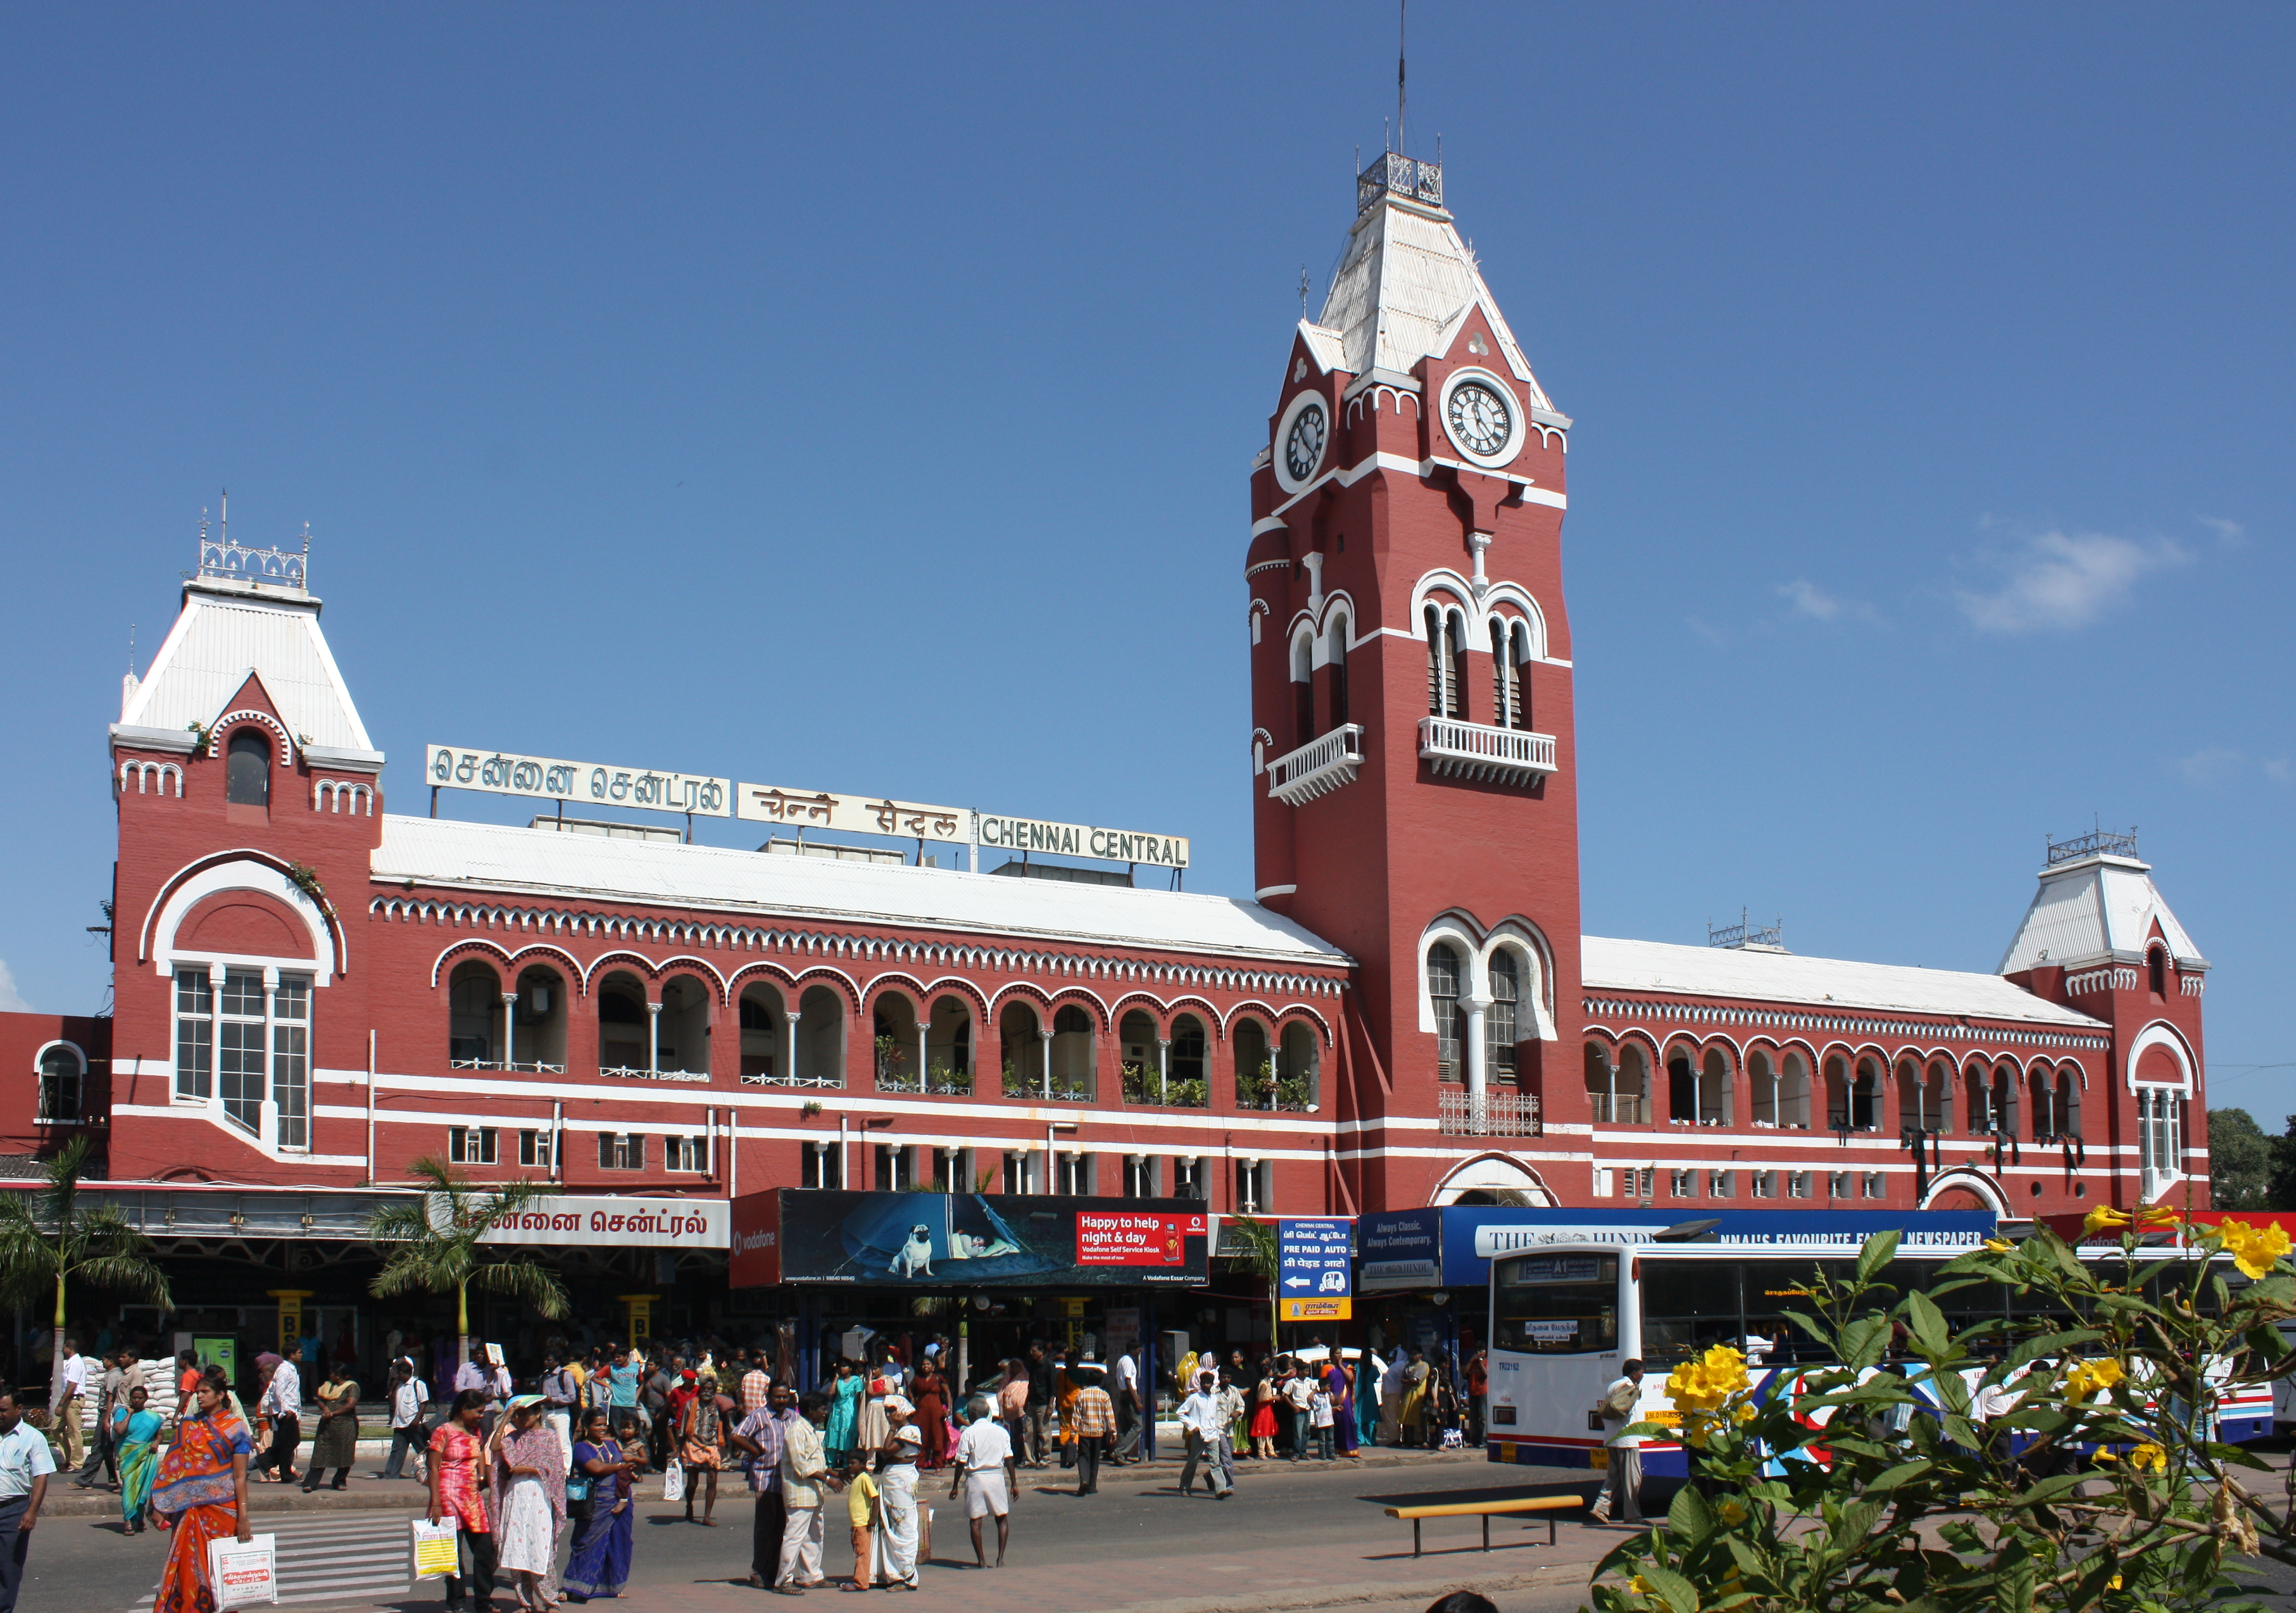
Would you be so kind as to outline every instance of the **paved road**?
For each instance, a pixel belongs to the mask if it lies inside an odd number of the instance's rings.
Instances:
[[[1382,1515],[1379,1505],[1457,1492],[1590,1487],[1586,1473],[1491,1465],[1471,1456],[1424,1466],[1367,1469],[1311,1463],[1262,1472],[1245,1463],[1235,1500],[1220,1503],[1177,1494],[1175,1469],[1104,1470],[1099,1494],[1078,1498],[1057,1470],[1025,1475],[1013,1514],[1012,1569],[1055,1571],[1042,1596],[1022,1593],[1035,1573],[973,1576],[962,1510],[947,1505],[946,1485],[928,1494],[939,1514],[926,1587],[962,1605],[979,1596],[1001,1608],[1102,1606],[1234,1593],[1282,1585],[1300,1595],[1365,1575],[1406,1574],[1412,1585],[1469,1568],[1520,1576],[1556,1555],[1582,1558],[1609,1543],[1592,1534],[1584,1550],[1470,1552],[1410,1563],[1408,1527]],[[266,1518],[258,1492],[256,1529],[279,1536],[283,1602],[343,1609],[434,1605],[444,1599],[435,1582],[411,1588],[406,1577],[406,1526],[419,1492],[409,1484],[407,1509]],[[126,1613],[150,1607],[168,1545],[164,1535],[121,1535],[117,1519],[49,1519],[37,1530],[20,1607],[28,1613]],[[714,1529],[685,1524],[682,1506],[641,1502],[631,1602],[644,1605],[657,1591],[685,1606],[701,1587],[738,1579],[748,1572],[751,1507],[745,1493],[728,1491]],[[1089,1603],[1074,1601],[1076,1565],[1125,1565],[1116,1582],[1098,1584]],[[1430,1526],[1428,1546],[1473,1544],[1473,1525]],[[852,1556],[832,1527],[826,1566],[832,1576],[849,1571]],[[1584,1570],[1567,1576],[1570,1595],[1557,1606],[1576,1607]],[[1495,1543],[1529,1537],[1509,1527],[1494,1529]]]

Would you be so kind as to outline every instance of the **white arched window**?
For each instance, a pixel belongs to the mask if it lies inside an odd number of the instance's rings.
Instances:
[[[42,1051],[37,1062],[39,1083],[37,1118],[43,1123],[74,1126],[86,1118],[84,1108],[86,1066],[85,1057],[76,1044],[56,1042]]]
[[[1428,948],[1426,966],[1427,988],[1438,1043],[1438,1078],[1450,1081],[1463,1078],[1462,1018],[1459,1002],[1461,960],[1458,951],[1447,942],[1438,941]]]
[[[1517,1077],[1517,1045],[1520,1036],[1518,1008],[1521,993],[1521,969],[1514,953],[1503,946],[1491,954],[1487,965],[1488,993],[1492,1001],[1486,1016],[1486,1077],[1490,1081],[1513,1083]]]
[[[1313,635],[1303,628],[1294,638],[1292,648],[1291,675],[1294,706],[1294,747],[1304,746],[1316,737],[1314,717],[1313,679]]]
[[[1347,656],[1350,628],[1348,616],[1343,610],[1335,615],[1328,634],[1326,658],[1331,669],[1330,716],[1332,728],[1344,727],[1349,721]]]
[[[1431,715],[1459,719],[1463,714],[1464,665],[1465,651],[1464,617],[1455,610],[1447,611],[1431,602],[1425,609],[1424,620],[1429,647],[1429,697]]]

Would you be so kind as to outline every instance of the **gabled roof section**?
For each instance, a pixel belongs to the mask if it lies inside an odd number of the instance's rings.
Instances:
[[[183,610],[149,668],[123,706],[119,728],[182,732],[193,725],[208,725],[224,713],[250,675],[257,677],[296,741],[336,749],[372,753],[370,740],[319,626],[317,601],[283,597],[283,592],[195,581],[185,584]]]
[[[1500,356],[1513,377],[1528,388],[1533,406],[1550,411],[1554,407],[1538,381],[1447,211],[1391,195],[1383,195],[1358,217],[1316,327],[1338,332],[1342,356],[1339,367],[1358,376],[1378,370],[1407,375],[1424,357],[1442,356],[1467,312],[1480,307],[1496,340]]]
[[[1217,896],[1109,887],[555,832],[548,830],[386,815],[370,867],[374,880],[394,885],[411,880],[430,889],[706,911],[733,915],[927,928],[985,938],[1059,939],[1137,950],[1210,954],[1272,963],[1344,967],[1347,955],[1286,918],[1253,903]]]
[[[2046,868],[2040,873],[2040,886],[1997,970],[2005,976],[2044,965],[2073,968],[2108,962],[2141,962],[2155,925],[2180,970],[2202,972],[2210,967],[2150,880],[2150,866],[2130,856],[2100,855]]]
[[[1808,957],[1768,949],[1710,947],[1588,937],[1582,938],[1581,981],[1589,992],[1611,989],[1972,1018],[2103,1030],[2102,1022],[2037,995],[1996,975]]]
[[[1303,318],[1298,327],[1301,340],[1322,372],[1327,374],[1345,365],[1344,335],[1341,332],[1316,324]]]

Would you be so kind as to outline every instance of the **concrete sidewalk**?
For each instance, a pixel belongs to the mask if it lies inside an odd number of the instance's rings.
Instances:
[[[408,1478],[389,1483],[376,1478],[388,1447],[354,1468],[345,1491],[323,1490],[307,1494],[296,1485],[250,1484],[250,1512],[255,1516],[420,1506],[427,1494],[423,1486]],[[1441,1451],[1381,1447],[1364,1450],[1357,1460],[1308,1461],[1295,1465],[1279,1459],[1273,1468],[1302,1474],[1349,1469],[1416,1468],[1447,1463],[1480,1470],[1486,1463],[1480,1450]],[[76,1518],[117,1515],[118,1491],[101,1485],[83,1491],[60,1475],[51,1482],[43,1517]],[[1103,1466],[1103,1475],[1175,1479],[1182,1463],[1176,1456],[1117,1469]],[[1073,1482],[1073,1474],[1055,1467],[1041,1470],[1023,1470],[1023,1482]],[[649,1475],[640,1491],[641,1502],[659,1502],[660,1476]],[[721,1480],[721,1495],[731,1482],[733,1497],[745,1495],[747,1486],[730,1475]],[[1272,1464],[1239,1461],[1239,1471],[1247,1474]]]

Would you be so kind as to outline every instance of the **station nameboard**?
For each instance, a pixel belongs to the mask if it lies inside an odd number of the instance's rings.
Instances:
[[[425,774],[430,785],[567,802],[603,805],[720,817],[733,815],[733,786],[728,779],[430,744],[426,747]]]
[[[983,815],[980,818],[980,843],[984,847],[1180,868],[1189,865],[1189,840],[1185,837],[1165,836],[1095,826]]]
[[[972,840],[972,813],[968,809],[898,802],[887,798],[814,791],[743,782],[735,790],[735,815],[741,819],[853,832],[921,839],[941,843],[965,844]]]

